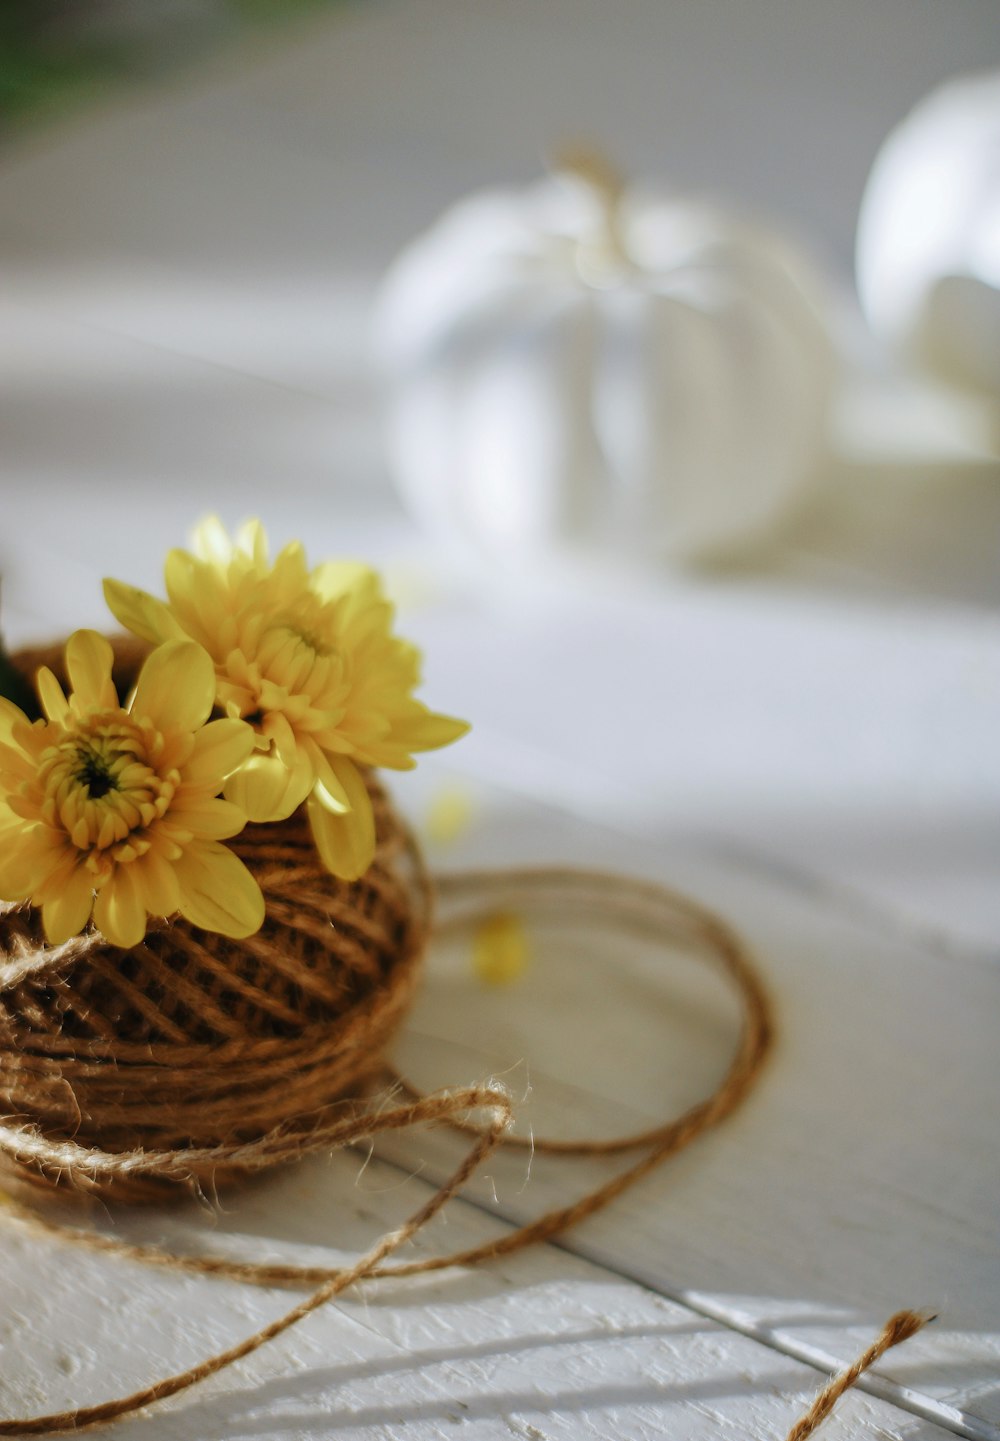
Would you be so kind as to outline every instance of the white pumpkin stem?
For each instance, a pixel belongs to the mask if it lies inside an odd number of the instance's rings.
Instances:
[[[615,268],[630,265],[621,224],[621,203],[626,187],[624,176],[598,148],[580,144],[574,144],[562,148],[555,155],[552,168],[558,174],[565,174],[587,185],[599,201],[601,208],[601,227],[595,242],[585,248],[601,256]]]

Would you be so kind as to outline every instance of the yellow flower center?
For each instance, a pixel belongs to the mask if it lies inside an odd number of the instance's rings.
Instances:
[[[110,860],[129,861],[149,850],[150,839],[142,833],[167,812],[181,778],[173,767],[160,774],[156,759],[163,749],[163,736],[147,724],[143,725],[122,712],[104,712],[83,717],[42,755],[38,777],[43,793],[42,817],[47,824],[63,830],[77,850],[91,853],[86,863],[96,871],[103,871]]]
[[[283,717],[295,735],[312,733],[341,719],[346,697],[345,660],[339,642],[337,608],[313,595],[305,595],[294,605],[284,608],[273,620],[254,618],[241,639],[241,646],[228,655],[218,678],[218,700],[232,714],[251,724],[262,741],[270,742],[270,717]]]
[[[95,748],[81,747],[78,753],[80,765],[76,778],[87,790],[91,799],[101,799],[108,791],[119,789],[106,757]]]

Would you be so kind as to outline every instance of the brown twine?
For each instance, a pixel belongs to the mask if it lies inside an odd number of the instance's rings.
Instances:
[[[420,1274],[489,1260],[553,1237],[591,1215],[731,1113],[752,1088],[773,1038],[769,1001],[741,940],[711,912],[658,886],[603,873],[552,869],[470,873],[440,878],[439,893],[459,908],[449,925],[468,924],[468,906],[494,908],[500,900],[581,916],[591,914],[691,950],[716,962],[741,996],[744,1020],[733,1060],[713,1093],[675,1119],[625,1137],[585,1141],[508,1137],[512,1111],[505,1091],[493,1084],[424,1096],[396,1077],[407,1103],[379,1110],[359,1104],[382,1069],[381,1056],[409,1004],[430,925],[429,885],[418,852],[376,783],[369,778],[379,840],[373,868],[357,883],[338,882],[321,869],[302,815],[276,825],[250,827],[232,845],[259,878],[268,916],[258,936],[236,943],[178,922],[153,924],[143,944],[125,952],[111,947],[93,930],[59,947],[45,946],[37,915],[26,907],[0,906],[0,1106],[0,1154],[21,1178],[139,1201],[214,1190],[216,1183],[413,1124],[443,1122],[471,1135],[470,1149],[457,1169],[403,1225],[387,1233],[349,1268],[328,1268],[235,1262],[221,1257],[175,1255],[31,1217],[31,1225],[89,1247],[151,1264],[265,1285],[313,1285],[312,1295],[238,1345],[120,1399],[43,1416],[0,1421],[0,1436],[71,1431],[118,1418],[195,1384],[255,1350],[358,1281]],[[391,1265],[383,1264],[451,1199],[502,1140],[543,1152],[583,1156],[643,1153],[609,1181],[495,1240],[454,1253]],[[906,1338],[903,1332],[865,1352],[813,1426],[888,1346]],[[133,679],[141,651],[118,646],[120,689]],[[19,657],[23,670],[45,662],[59,673],[58,653],[45,651]]]
[[[904,1310],[891,1317],[870,1347],[853,1363],[831,1381],[817,1397],[810,1409],[792,1428],[785,1441],[805,1441],[829,1415],[845,1392],[856,1384],[859,1379],[888,1350],[913,1336],[936,1317]]]

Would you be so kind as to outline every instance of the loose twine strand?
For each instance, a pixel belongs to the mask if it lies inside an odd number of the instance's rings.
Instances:
[[[835,1376],[818,1396],[810,1408],[789,1432],[786,1441],[805,1441],[829,1415],[845,1392],[856,1384],[859,1379],[888,1350],[913,1336],[936,1317],[904,1310],[892,1316],[869,1348],[842,1372]]]
[[[620,1194],[732,1113],[754,1086],[774,1038],[770,1001],[743,943],[721,920],[695,903],[657,885],[601,872],[548,868],[507,871],[466,872],[438,879],[442,899],[458,904],[461,913],[439,930],[466,925],[504,901],[578,917],[589,913],[629,930],[688,948],[715,962],[734,985],[744,1009],[740,1037],[731,1063],[714,1091],[675,1119],[627,1136],[579,1141],[512,1136],[513,1110],[506,1090],[494,1083],[423,1095],[396,1074],[387,1072],[408,1101],[385,1109],[356,1111],[286,1131],[278,1126],[259,1143],[109,1153],[71,1140],[51,1141],[27,1125],[0,1123],[0,1151],[20,1166],[41,1166],[47,1175],[115,1177],[138,1173],[182,1182],[212,1166],[250,1170],[315,1151],[355,1145],[386,1132],[420,1124],[444,1123],[473,1138],[461,1164],[401,1226],[387,1232],[350,1267],[329,1268],[241,1262],[214,1255],[188,1256],[59,1225],[13,1203],[13,1217],[42,1232],[100,1251],[177,1271],[223,1277],[261,1286],[314,1286],[310,1296],[235,1346],[123,1397],[40,1416],[0,1421],[0,1436],[53,1434],[110,1422],[191,1387],[255,1351],[358,1282],[418,1275],[489,1261],[554,1237],[607,1206]],[[386,1265],[387,1260],[457,1195],[474,1172],[501,1144],[568,1156],[609,1155],[638,1150],[644,1153],[613,1178],[499,1238],[452,1253]],[[871,1347],[827,1387],[789,1433],[786,1441],[802,1441],[814,1432],[844,1394],[890,1348],[916,1333],[930,1318],[903,1311],[891,1319]]]

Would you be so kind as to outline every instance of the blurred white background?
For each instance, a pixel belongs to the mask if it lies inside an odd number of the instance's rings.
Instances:
[[[325,510],[392,505],[366,363],[367,309],[377,280],[392,257],[448,204],[481,185],[528,183],[566,140],[592,140],[629,174],[743,202],[791,229],[850,291],[854,227],[865,179],[881,140],[925,92],[949,74],[1000,61],[1000,18],[993,0],[846,0],[805,6],[786,0],[600,3],[596,0],[410,0],[295,7],[276,6],[123,4],[57,7],[43,38],[83,51],[116,36],[122,81],[95,79],[86,100],[33,124],[30,106],[9,129],[0,156],[2,482],[7,498],[56,494],[64,487],[126,486],[133,497],[163,488],[219,493],[237,486],[250,510],[274,504],[275,488],[308,491]],[[926,475],[911,536],[930,584],[986,599],[994,591],[980,548],[981,525],[964,522],[959,556],[942,518],[964,516],[966,491],[944,502]],[[933,407],[905,417],[886,441],[884,413],[873,422],[872,444],[932,460],[942,432]],[[881,565],[866,521],[859,534],[849,506],[823,517],[823,533],[849,530],[868,567]],[[909,509],[888,475],[872,523]],[[8,515],[0,559],[9,568],[15,514],[32,526],[31,505]],[[910,562],[896,554],[894,571],[913,584]],[[935,532],[945,554],[928,553],[927,529]]]

